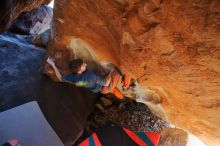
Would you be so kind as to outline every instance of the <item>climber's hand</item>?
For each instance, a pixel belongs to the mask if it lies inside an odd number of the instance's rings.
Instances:
[[[111,81],[111,75],[110,74],[106,77],[106,81],[105,86],[109,86],[109,85]]]
[[[48,57],[47,62],[49,64],[52,66],[55,66],[55,64],[53,60],[51,59],[53,58]]]

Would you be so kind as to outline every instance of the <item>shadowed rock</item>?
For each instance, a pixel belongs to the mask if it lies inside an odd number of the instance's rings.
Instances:
[[[42,64],[45,51],[30,44],[23,37],[9,33],[5,33],[0,35],[0,100],[0,111],[3,111],[33,100],[37,100],[46,118],[65,145],[72,145],[75,141],[81,134],[86,121],[87,117],[93,109],[93,101],[96,95],[87,90],[83,88],[76,88],[75,86],[64,83],[57,83],[53,81],[48,77],[43,75],[40,70]]]
[[[45,5],[41,5],[41,6],[30,11],[22,12],[12,23],[9,29],[10,32],[18,34],[26,34],[26,35],[30,34],[34,35],[38,35],[44,32],[49,29],[51,29],[51,22],[53,14],[53,9]]]
[[[29,11],[40,6],[43,3],[47,3],[51,1],[52,0],[1,0],[0,3],[0,32],[2,32],[6,30],[10,25],[13,19],[14,20],[21,12],[25,11]]]

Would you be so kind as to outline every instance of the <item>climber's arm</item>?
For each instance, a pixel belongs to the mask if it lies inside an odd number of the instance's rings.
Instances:
[[[51,65],[55,72],[56,77],[60,80],[58,81],[61,81],[62,76],[56,66],[52,59],[49,57],[48,56],[47,63]]]

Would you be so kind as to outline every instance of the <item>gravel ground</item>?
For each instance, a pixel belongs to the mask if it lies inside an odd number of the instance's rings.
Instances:
[[[138,103],[134,101],[129,100],[123,101],[119,101],[114,98],[110,97],[103,97],[96,101],[96,107],[93,112],[89,117],[83,134],[77,142],[76,144],[80,143],[82,141],[94,132],[99,128],[109,124],[113,124],[121,126],[129,129],[133,131],[144,131],[142,132],[151,131],[156,132],[161,131],[161,129],[170,127],[168,123],[164,121],[152,114],[146,105],[142,103]]]

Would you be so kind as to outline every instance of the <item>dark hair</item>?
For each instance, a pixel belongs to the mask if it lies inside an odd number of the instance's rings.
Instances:
[[[69,68],[72,72],[77,73],[78,70],[79,72],[79,70],[83,64],[84,63],[82,59],[76,59],[72,60],[69,64]]]

